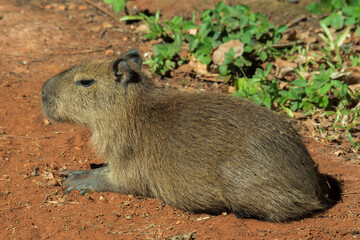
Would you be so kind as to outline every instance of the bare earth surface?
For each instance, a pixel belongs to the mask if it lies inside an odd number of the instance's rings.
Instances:
[[[248,219],[238,219],[232,214],[213,216],[204,214],[194,215],[178,210],[155,199],[146,198],[110,193],[94,193],[81,196],[76,191],[66,196],[61,186],[62,180],[57,173],[62,169],[87,169],[91,163],[101,163],[105,160],[97,157],[88,142],[90,132],[77,126],[49,123],[42,114],[40,90],[43,83],[52,76],[87,59],[109,55],[117,55],[133,48],[139,49],[140,53],[148,52],[151,48],[150,43],[141,41],[139,36],[133,33],[134,27],[117,21],[83,1],[26,1],[0,0],[0,239],[193,239],[352,239],[360,237],[360,169],[359,160],[354,157],[339,157],[334,154],[335,149],[309,138],[310,133],[304,132],[304,139],[315,161],[319,164],[321,172],[328,174],[339,180],[343,185],[342,201],[329,210],[304,220],[277,224]],[[130,3],[130,11],[147,8],[154,13],[158,8],[168,16],[180,15],[190,16],[193,9],[199,10],[209,7],[213,7],[216,1],[156,0],[138,0]],[[310,1],[304,1],[299,5],[290,4],[285,1],[241,1],[257,11],[261,11],[276,23],[283,23],[305,12],[304,5]],[[184,89],[181,84],[182,79],[161,79],[156,78],[159,85],[167,84],[173,89]],[[191,85],[188,90],[196,91],[205,86],[200,82]],[[110,10],[105,4],[101,5]]]

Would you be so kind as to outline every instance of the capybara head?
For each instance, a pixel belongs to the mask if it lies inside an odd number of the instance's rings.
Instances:
[[[89,125],[97,121],[103,121],[105,117],[113,112],[111,108],[117,107],[118,108],[125,104],[126,100],[126,95],[130,92],[143,89],[152,88],[152,83],[143,78],[140,73],[142,61],[136,49],[126,53],[124,57],[115,59],[100,59],[89,61],[77,66],[71,68],[55,76],[46,82],[42,88],[42,98],[43,110],[48,117],[56,121],[68,122],[72,122],[84,125]],[[142,84],[136,84],[142,81]]]

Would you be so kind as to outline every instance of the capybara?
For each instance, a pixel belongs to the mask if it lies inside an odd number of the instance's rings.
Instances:
[[[89,170],[68,170],[61,173],[67,177],[65,184],[67,193],[77,189],[81,193],[107,191],[158,198],[168,204],[192,213],[220,214],[225,211],[234,213],[238,216],[276,222],[299,219],[328,208],[330,204],[328,183],[310,156],[301,138],[288,119],[279,115],[264,107],[256,105],[246,100],[226,95],[206,93],[191,93],[171,91],[156,87],[150,76],[141,69],[142,61],[137,50],[130,50],[122,58],[95,60],[89,61],[61,73],[47,81],[42,88],[42,99],[43,109],[47,117],[59,122],[69,122],[88,127],[92,130],[92,141],[98,153],[107,159],[107,163],[102,167]]]

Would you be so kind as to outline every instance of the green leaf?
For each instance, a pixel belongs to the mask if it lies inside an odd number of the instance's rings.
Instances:
[[[329,16],[322,20],[327,26],[331,26],[338,30],[339,29],[343,28],[344,24],[344,21],[342,16],[340,12],[333,12],[335,13],[331,13]]]
[[[238,97],[242,97],[243,98],[247,97],[247,95],[245,91],[243,90],[237,90],[239,91],[235,91],[233,95],[233,96]]]
[[[225,76],[226,76],[228,72],[227,73],[228,68],[226,64],[223,64],[219,66],[219,69],[220,75]]]
[[[195,52],[195,56],[197,57],[201,55],[209,55],[212,49],[211,43],[207,42],[205,43],[199,44]]]
[[[249,53],[253,51],[254,51],[254,47],[253,47],[249,45],[245,45],[244,50],[245,53]]]
[[[314,108],[315,106],[315,105],[309,102],[305,101],[304,104],[303,109],[304,111],[308,111]]]
[[[259,55],[259,57],[262,62],[265,62],[267,60],[268,56],[266,52],[265,51],[261,51]]]
[[[300,96],[294,91],[288,91],[288,98],[290,99],[299,100],[300,98]]]
[[[285,110],[285,111],[288,115],[289,117],[294,118],[294,113],[292,112],[293,111],[288,108],[284,106],[281,106],[282,109]]]
[[[266,107],[270,109],[271,107],[271,98],[267,93],[267,95],[264,99],[264,104]]]
[[[332,86],[332,83],[328,83],[326,84],[318,90],[318,94],[320,95],[324,95],[328,93],[328,92]]]
[[[351,28],[353,27],[350,26],[348,27],[338,35],[336,42],[336,47],[340,47],[342,46],[344,41],[347,37],[349,33]]]
[[[247,88],[247,80],[244,78],[237,78],[235,81],[235,85],[238,90],[242,89]]]
[[[261,98],[259,94],[255,94],[251,96],[250,99],[254,102],[259,105],[263,103],[263,99]]]
[[[300,102],[291,102],[291,109],[292,111],[296,111],[300,108],[299,103]]]
[[[129,16],[125,16],[121,18],[120,17],[120,21],[143,21],[144,19],[142,16],[138,15],[127,15]]]
[[[157,23],[160,17],[160,12],[158,9],[157,12],[155,14],[155,22]]]
[[[206,65],[210,63],[212,60],[210,56],[208,55],[201,55],[198,57],[199,61],[203,64],[207,64]]]
[[[196,26],[192,21],[185,21],[183,27],[183,29],[188,30],[192,29],[197,28],[197,24]]]
[[[165,63],[166,68],[169,69],[169,70],[174,68],[175,67],[175,63],[170,60],[166,60]]]
[[[179,26],[182,24],[183,18],[180,16],[176,16],[171,20],[170,24],[171,23],[172,25]]]
[[[281,33],[286,31],[288,27],[285,25],[281,25],[277,30],[276,33],[278,33],[276,34]]]
[[[305,89],[305,92],[307,96],[310,96],[315,90],[316,92],[316,88],[309,86],[308,85]]]
[[[245,32],[240,39],[241,42],[245,44],[249,44],[251,42],[252,34],[249,32]]]
[[[320,107],[325,108],[328,106],[329,102],[329,100],[327,96],[324,96],[321,100],[319,104]]]
[[[320,0],[320,2],[316,1],[313,2],[306,7],[309,12],[313,14],[318,14],[325,13],[331,10],[332,8],[331,1],[329,0]]]
[[[115,13],[116,13],[125,9],[126,4],[126,0],[104,0],[104,2],[112,5]]]
[[[295,80],[291,82],[294,86],[301,87],[305,87],[307,85],[307,81],[303,79],[298,79],[296,80]]]
[[[200,40],[195,36],[190,34],[186,34],[185,38],[189,43],[189,51],[192,52],[196,49],[200,42]]]
[[[338,80],[332,80],[332,83],[335,88],[341,88],[342,86],[342,82]]]
[[[360,35],[360,26],[358,27],[357,27],[355,31],[357,36],[359,37]]]
[[[152,40],[156,39],[159,35],[159,34],[155,32],[151,32],[149,33],[144,35],[145,38],[151,40]]]
[[[266,76],[270,74],[272,67],[272,63],[268,63],[270,64],[267,64],[265,68],[264,73]]]
[[[318,3],[315,1],[313,2],[308,5],[307,5],[306,9],[311,13],[313,14],[317,14],[321,13],[318,8]]]

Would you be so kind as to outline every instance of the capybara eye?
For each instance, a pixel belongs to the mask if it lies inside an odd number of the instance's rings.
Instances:
[[[88,87],[92,85],[95,81],[96,80],[79,80],[75,82],[76,85],[80,85],[84,87]]]

